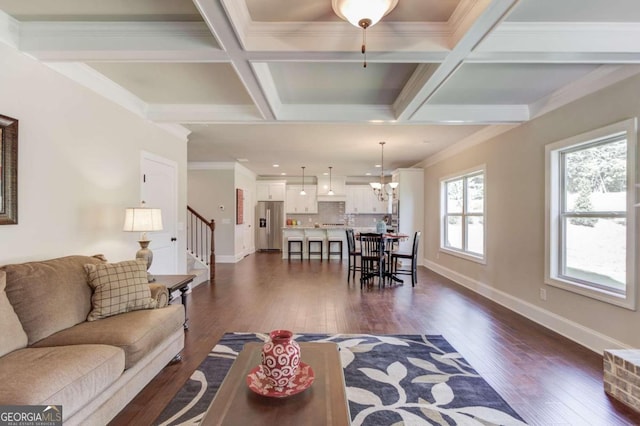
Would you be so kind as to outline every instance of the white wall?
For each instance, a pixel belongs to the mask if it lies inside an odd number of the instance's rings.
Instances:
[[[0,114],[19,119],[18,180],[18,224],[0,226],[0,264],[42,259],[66,255],[104,253],[111,262],[133,258],[139,247],[136,241],[140,235],[122,232],[125,207],[138,205],[140,201],[140,152],[147,151],[177,162],[179,168],[178,199],[178,221],[184,223],[186,215],[186,142],[107,100],[10,47],[0,44]],[[185,233],[181,230],[178,234],[179,254],[186,251]],[[180,272],[186,271],[186,259],[179,255],[178,263]]]
[[[255,246],[253,236],[245,241],[245,232],[253,233],[254,202],[249,205],[245,205],[243,225],[236,225],[236,189],[243,189],[249,199],[255,199],[255,175],[244,167],[237,163],[190,163],[188,174],[188,205],[205,217],[216,221],[215,241],[216,245],[216,263],[234,263],[242,259],[245,255],[253,252]],[[224,207],[223,211],[220,206]]]
[[[215,244],[216,262],[223,263],[229,263],[234,258],[235,246],[235,205],[234,182],[234,172],[232,167],[195,169],[190,164],[188,172],[188,205],[206,218],[215,220],[216,224],[215,235]],[[224,211],[219,207],[223,205]]]
[[[640,335],[637,331],[640,320],[640,312],[632,311],[559,289],[544,285],[544,213],[545,145],[575,135],[632,117],[640,115],[640,76],[635,76],[522,125],[487,142],[468,149],[459,154],[425,167],[425,235],[424,246],[425,265],[522,313],[599,352],[606,347],[640,347]],[[487,237],[487,264],[483,265],[439,252],[439,179],[443,177],[486,163]],[[538,297],[541,286],[547,289],[547,300],[543,301]]]

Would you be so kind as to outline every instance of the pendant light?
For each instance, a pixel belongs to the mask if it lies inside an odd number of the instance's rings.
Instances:
[[[327,195],[331,196],[335,195],[332,189],[332,166],[329,166],[329,190]]]
[[[398,0],[332,0],[332,6],[335,13],[341,18],[349,22],[353,25],[363,30],[363,42],[361,50],[364,56],[364,67],[367,67],[366,56],[366,30],[380,21],[380,19],[396,7]]]
[[[385,185],[384,178],[384,146],[386,142],[382,141],[378,143],[381,145],[381,161],[380,165],[381,169],[379,182],[370,182],[370,185],[379,201],[384,202],[388,201],[390,198],[394,200],[396,199],[396,189],[398,185],[398,182],[391,182]]]
[[[305,171],[305,166],[302,166],[302,190],[300,191],[300,195],[306,195],[306,193],[304,189]]]

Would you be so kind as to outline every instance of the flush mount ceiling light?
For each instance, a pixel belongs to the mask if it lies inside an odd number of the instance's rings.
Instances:
[[[398,0],[332,0],[332,6],[335,13],[341,18],[349,22],[356,27],[363,29],[363,37],[362,52],[365,56],[364,67],[367,67],[366,56],[366,30],[380,21],[380,19],[396,7]]]

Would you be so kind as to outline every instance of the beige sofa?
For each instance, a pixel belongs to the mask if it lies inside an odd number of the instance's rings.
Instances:
[[[98,257],[71,256],[43,261],[0,266],[0,405],[62,405],[64,425],[105,425],[184,348],[184,310],[182,305],[167,305],[168,295],[166,288],[146,283],[146,267],[135,261],[110,264]],[[124,282],[131,287],[122,287]]]

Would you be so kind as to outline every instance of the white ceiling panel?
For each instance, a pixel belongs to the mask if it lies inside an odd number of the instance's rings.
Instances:
[[[535,102],[568,84],[583,77],[596,69],[598,65],[584,64],[573,65],[569,64],[464,64],[430,100],[428,104],[459,105],[512,105],[529,104]]]
[[[90,63],[91,67],[134,94],[144,101],[153,104],[211,104],[220,105],[229,104],[233,105],[252,104],[251,100],[230,64],[205,63],[201,64],[191,63]]]
[[[161,21],[165,20],[174,21],[201,21],[202,18],[191,0],[54,0],[0,0],[0,9],[22,21],[40,21],[44,20],[61,21]]]
[[[280,100],[283,104],[358,104],[389,105],[393,103],[416,68],[416,64],[396,64],[370,63],[366,69],[360,63],[319,63],[313,62],[301,63],[282,62],[268,64],[278,92]],[[370,89],[376,86],[376,90]],[[317,89],[322,86],[322,90]]]
[[[521,0],[506,20],[514,22],[569,22],[573,23],[580,22],[635,22],[640,21],[640,1],[636,0]]]

